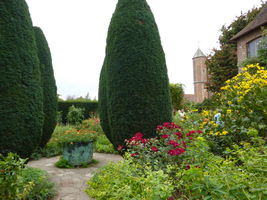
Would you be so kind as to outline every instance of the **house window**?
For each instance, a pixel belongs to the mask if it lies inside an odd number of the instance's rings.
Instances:
[[[263,40],[263,37],[259,37],[261,38],[258,38],[248,43],[248,57],[255,57],[257,56],[257,52],[259,43]]]

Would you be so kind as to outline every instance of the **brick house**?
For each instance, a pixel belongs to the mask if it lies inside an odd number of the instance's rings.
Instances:
[[[259,42],[262,41],[263,37],[263,32],[262,28],[266,28],[267,24],[267,2],[255,19],[251,22],[243,29],[232,38],[231,37],[231,41],[233,41],[237,42],[237,51],[238,67],[246,58],[250,57],[254,57],[257,56],[257,51]],[[239,71],[241,70],[240,68]]]

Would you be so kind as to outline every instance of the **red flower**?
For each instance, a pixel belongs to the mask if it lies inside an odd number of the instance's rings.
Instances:
[[[4,171],[6,170],[1,170],[2,173],[6,172]]]
[[[168,154],[171,156],[173,156],[175,152],[172,148],[171,150],[168,151]]]
[[[119,145],[117,149],[118,150],[120,150],[124,147],[120,145]]]
[[[186,151],[182,148],[176,148],[174,151],[174,152],[175,155],[179,155],[185,152]]]
[[[181,145],[176,142],[172,140],[170,140],[168,144],[171,145],[173,145],[174,148],[180,146],[178,145]]]
[[[190,166],[188,166],[187,165],[186,170],[189,170],[190,168]]]
[[[138,155],[137,151],[136,153],[130,155],[133,157],[137,156]]]
[[[186,143],[187,142],[183,141],[182,140],[184,148],[186,148]]]
[[[178,136],[178,139],[182,139],[183,137],[183,135],[180,131],[178,132],[174,135]]]
[[[162,126],[157,126],[157,130],[159,131],[164,129],[163,128]]]
[[[136,133],[135,137],[136,141],[141,140],[143,136],[143,133],[142,135],[139,131],[139,133]]]
[[[197,130],[198,133],[203,133],[203,131]]]
[[[168,127],[169,126],[169,122],[164,122],[163,125],[164,127]]]
[[[154,146],[152,147],[152,151],[157,152],[158,150],[158,148]]]
[[[167,134],[163,134],[165,135],[161,135],[163,136],[161,137],[165,139],[169,137],[168,136]]]
[[[190,133],[193,134],[191,133],[196,133],[196,131],[192,130],[188,132]]]
[[[189,140],[193,140],[193,138],[191,137],[189,137]]]
[[[198,165],[194,166],[197,168],[198,168]]]

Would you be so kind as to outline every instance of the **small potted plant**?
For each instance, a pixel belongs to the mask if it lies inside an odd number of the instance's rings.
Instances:
[[[63,133],[60,133],[60,135],[54,139],[58,144],[58,145],[63,147],[63,158],[67,160],[71,165],[76,166],[82,165],[82,164],[91,162],[93,155],[93,144],[95,133],[94,131],[84,130],[79,130],[73,129],[75,130],[70,130]]]

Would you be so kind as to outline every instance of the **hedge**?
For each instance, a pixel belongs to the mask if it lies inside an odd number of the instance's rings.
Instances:
[[[62,118],[62,123],[65,124],[66,124],[66,117],[70,106],[71,107],[73,105],[76,107],[83,108],[86,110],[83,112],[85,119],[88,119],[92,113],[96,113],[98,109],[98,102],[91,102],[81,101],[73,100],[69,100],[67,101],[58,101],[58,112],[61,112]]]

